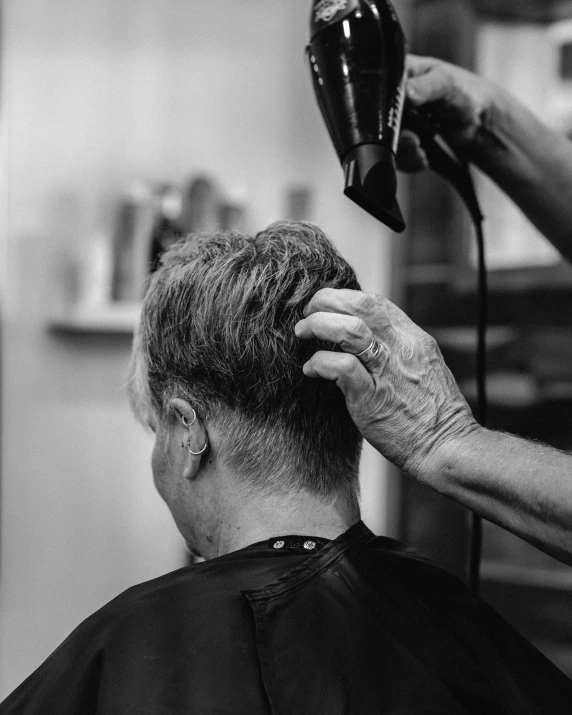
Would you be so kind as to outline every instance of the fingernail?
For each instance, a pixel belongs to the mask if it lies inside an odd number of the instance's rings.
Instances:
[[[301,322],[303,321],[299,321],[294,327],[294,331],[296,336],[299,337],[301,330]]]

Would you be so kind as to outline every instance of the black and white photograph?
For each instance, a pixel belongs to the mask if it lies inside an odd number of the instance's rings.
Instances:
[[[0,0],[0,715],[567,715],[572,712],[572,0]]]

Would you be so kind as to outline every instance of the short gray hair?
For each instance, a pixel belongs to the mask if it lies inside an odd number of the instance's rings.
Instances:
[[[188,236],[163,255],[160,266],[150,279],[133,348],[130,396],[135,413],[143,423],[164,418],[174,397],[185,398],[205,422],[216,426],[222,437],[219,457],[253,486],[269,492],[304,488],[323,497],[342,487],[356,491],[361,438],[348,413],[341,391],[333,382],[305,377],[301,367],[318,349],[336,349],[333,345],[298,339],[293,330],[310,298],[323,287],[360,289],[355,273],[319,228],[309,223],[277,222],[253,237],[234,232]]]

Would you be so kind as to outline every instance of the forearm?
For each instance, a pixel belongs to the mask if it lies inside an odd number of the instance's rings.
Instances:
[[[314,338],[342,346],[342,351],[318,351],[304,364],[303,371],[307,377],[333,380],[343,392],[349,414],[364,438],[382,454],[414,478],[572,565],[572,456],[546,446],[479,426],[446,365],[435,340],[413,323],[399,308],[383,297],[358,291],[324,288],[315,295],[304,309],[304,317],[294,328],[300,339]],[[375,356],[363,362],[359,356],[373,344],[378,348]]]
[[[462,438],[445,444],[417,478],[423,482],[489,520],[519,536],[562,561],[572,565],[572,456],[547,446],[502,433],[480,428]]]
[[[502,90],[496,88],[492,92],[491,105],[482,118],[483,124],[476,135],[470,159],[483,171],[516,203],[529,219],[568,260],[572,262],[572,142],[547,127],[517,100]]]

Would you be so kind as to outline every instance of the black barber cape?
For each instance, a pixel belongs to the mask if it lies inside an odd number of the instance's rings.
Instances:
[[[572,683],[491,609],[458,580],[391,539],[376,537],[360,522],[320,549],[320,540],[280,537],[170,574],[127,590],[80,625],[40,668],[0,705],[1,715],[163,715],[172,714],[207,715],[427,715],[572,713]]]

